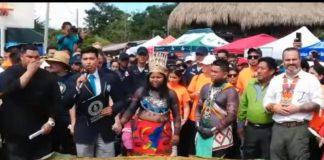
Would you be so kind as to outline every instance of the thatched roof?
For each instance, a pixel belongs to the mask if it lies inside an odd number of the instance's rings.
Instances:
[[[240,25],[242,30],[249,28],[271,25],[297,26],[308,25],[324,25],[324,3],[254,3],[215,3],[179,3],[178,5],[171,13],[168,20],[168,27],[180,28],[185,25],[190,25],[192,22],[197,24],[204,23],[210,27],[216,24],[223,24],[236,23]]]

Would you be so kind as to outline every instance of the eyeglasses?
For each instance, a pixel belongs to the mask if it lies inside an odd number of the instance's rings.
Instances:
[[[246,58],[250,59],[254,58],[252,59],[258,59],[260,57],[258,56],[252,56],[250,55]]]
[[[228,77],[231,78],[237,77],[238,74],[228,74]]]

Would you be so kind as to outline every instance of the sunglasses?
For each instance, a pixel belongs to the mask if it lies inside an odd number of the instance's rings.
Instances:
[[[258,59],[260,57],[258,56],[252,56],[250,55],[246,58],[250,59],[254,58],[252,59]]]
[[[237,77],[238,74],[228,74],[228,77],[231,78]]]

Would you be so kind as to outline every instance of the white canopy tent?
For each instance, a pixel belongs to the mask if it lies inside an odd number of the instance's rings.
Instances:
[[[314,36],[312,32],[310,32],[308,28],[304,26],[299,29],[291,33],[286,36],[279,39],[275,41],[262,46],[260,48],[262,51],[263,57],[268,56],[278,60],[281,60],[282,58],[282,54],[283,50],[289,47],[291,47],[293,46],[293,42],[296,37],[296,33],[299,32],[300,32],[302,36],[301,40],[302,44],[302,46],[308,46],[316,43],[321,41],[315,36]],[[246,48],[244,53],[244,57],[247,57],[247,52],[248,48]]]
[[[164,39],[159,36],[157,36],[153,38],[140,45],[132,47],[126,50],[126,53],[130,55],[132,54],[136,55],[137,49],[142,46],[146,47],[147,48],[154,46],[156,46],[159,42],[163,40]]]

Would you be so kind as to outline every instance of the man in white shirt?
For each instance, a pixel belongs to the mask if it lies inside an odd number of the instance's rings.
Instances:
[[[301,159],[305,160],[310,158],[309,145],[309,141],[308,122],[312,117],[313,112],[321,107],[323,102],[322,97],[321,85],[316,77],[306,72],[301,69],[301,60],[298,48],[288,48],[283,51],[283,64],[285,68],[285,72],[275,77],[271,80],[265,96],[263,105],[267,111],[273,113],[273,119],[275,123],[272,129],[272,137],[270,149],[270,158],[275,160],[280,159]]]

